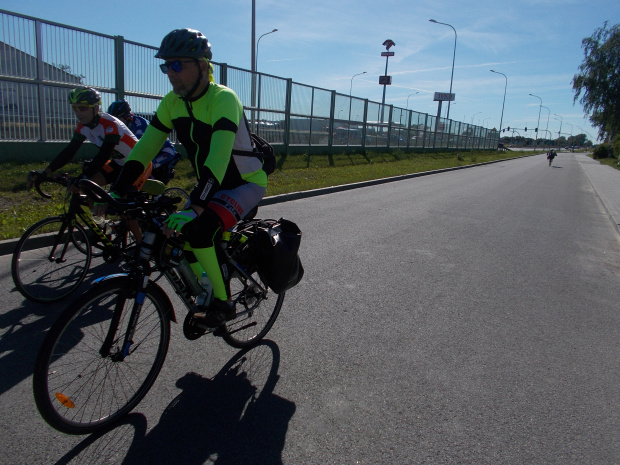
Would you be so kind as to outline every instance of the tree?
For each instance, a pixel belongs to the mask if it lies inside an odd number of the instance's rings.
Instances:
[[[575,95],[574,102],[579,101],[588,115],[591,123],[599,129],[599,136],[603,139],[609,141],[620,131],[620,23],[608,29],[608,22],[604,22],[603,27],[595,30],[592,36],[582,40],[582,46],[585,57],[583,62],[579,67],[580,72],[574,76],[572,83]]]

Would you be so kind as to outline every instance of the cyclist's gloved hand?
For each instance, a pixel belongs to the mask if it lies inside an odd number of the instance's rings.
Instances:
[[[189,208],[182,211],[171,214],[164,222],[165,226],[172,230],[176,231],[180,231],[186,224],[195,219],[199,215],[193,209]]]
[[[32,170],[28,172],[27,179],[27,187],[29,188],[33,186],[36,181],[40,180],[44,180],[47,176],[47,175],[44,170]]]

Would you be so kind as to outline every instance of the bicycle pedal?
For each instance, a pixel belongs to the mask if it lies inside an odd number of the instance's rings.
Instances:
[[[208,332],[212,330],[212,329],[199,324],[195,321],[197,320],[193,318],[192,313],[188,313],[184,321],[183,326],[183,333],[185,337],[189,340],[195,340],[199,338]]]

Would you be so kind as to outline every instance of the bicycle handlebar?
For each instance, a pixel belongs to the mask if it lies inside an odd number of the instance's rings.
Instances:
[[[30,171],[28,177],[30,182],[36,173],[37,178],[31,181],[36,192],[42,197],[46,199],[50,199],[53,197],[49,194],[43,192],[40,186],[43,182],[51,182],[62,185],[67,188],[75,180],[69,177],[67,173],[60,175],[56,175],[49,177],[41,176],[39,172],[34,171]]]
[[[117,210],[123,212],[138,208],[138,205],[136,201],[124,199],[120,201],[112,197],[108,192],[92,181],[87,179],[82,179],[78,181],[78,187],[82,190],[97,203],[105,203]]]

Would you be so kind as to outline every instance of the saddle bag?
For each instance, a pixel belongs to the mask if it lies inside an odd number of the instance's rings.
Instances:
[[[302,233],[294,222],[282,218],[278,220],[264,220],[263,223],[251,237],[251,247],[259,276],[275,293],[279,294],[297,285],[301,280],[304,274],[304,269],[298,254]]]

